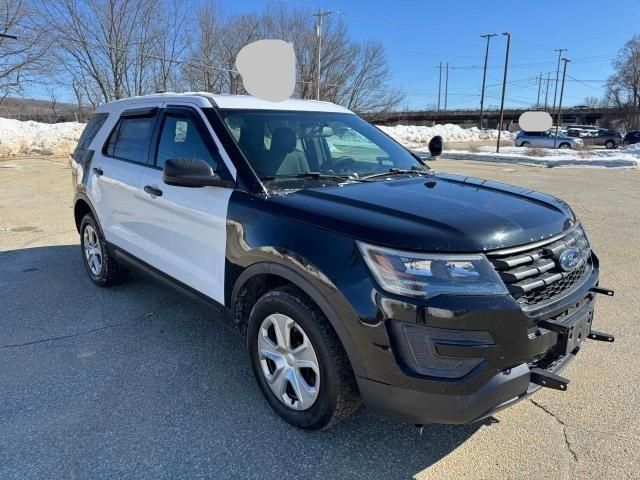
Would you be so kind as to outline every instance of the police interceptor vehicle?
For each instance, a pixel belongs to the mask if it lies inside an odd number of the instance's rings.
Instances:
[[[124,282],[131,268],[147,273],[212,306],[220,318],[246,337],[250,362],[259,387],[273,409],[290,424],[307,429],[324,429],[349,416],[363,402],[372,411],[417,424],[472,422],[523,399],[542,386],[564,390],[569,382],[559,374],[589,338],[613,342],[613,336],[592,331],[595,294],[613,292],[598,286],[599,264],[580,222],[567,204],[557,198],[527,189],[469,177],[433,172],[418,157],[347,109],[327,102],[291,100],[272,104],[252,97],[202,94],[162,94],[116,101],[99,107],[85,129],[71,158],[75,191],[74,212],[86,272],[96,285],[107,287]]]

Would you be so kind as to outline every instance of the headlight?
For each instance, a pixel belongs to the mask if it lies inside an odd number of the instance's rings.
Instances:
[[[486,257],[480,254],[464,254],[460,255],[405,252],[357,242],[359,248],[371,272],[381,288],[390,293],[421,298],[429,298],[441,294],[486,295],[505,294],[509,292]]]

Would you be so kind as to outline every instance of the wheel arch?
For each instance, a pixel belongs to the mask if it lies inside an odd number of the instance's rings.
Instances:
[[[74,218],[77,231],[80,232],[80,226],[83,218],[87,213],[91,213],[98,223],[98,225],[100,228],[99,221],[94,208],[91,202],[86,195],[80,193],[75,196],[74,202]]]
[[[233,312],[236,324],[244,334],[243,322],[247,320],[252,307],[252,301],[247,302],[244,297],[248,289],[254,286],[251,282],[266,280],[272,282],[262,291],[257,292],[262,294],[286,284],[292,284],[309,297],[325,316],[331,324],[346,352],[355,374],[361,376],[365,375],[364,364],[358,349],[348,329],[335,306],[329,299],[336,299],[335,293],[329,296],[325,288],[320,287],[300,273],[285,265],[270,261],[261,261],[244,269],[235,282],[230,297],[230,307]],[[346,306],[346,300],[342,299]]]

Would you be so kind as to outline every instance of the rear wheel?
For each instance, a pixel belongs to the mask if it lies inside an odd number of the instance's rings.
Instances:
[[[521,147],[525,147],[526,148],[530,147],[530,142],[526,141],[525,141],[521,143]]]
[[[100,227],[92,214],[86,214],[83,218],[80,226],[81,246],[84,265],[92,281],[99,286],[107,287],[120,284],[126,280],[128,275],[128,271],[111,257],[106,247],[106,243]]]
[[[609,140],[605,142],[605,147],[608,149],[613,149],[615,145],[613,141],[611,140]]]
[[[559,146],[560,149],[571,149],[571,145],[569,143],[563,142],[565,143],[561,143]]]
[[[343,347],[332,327],[322,313],[303,293],[293,286],[287,286],[267,293],[260,298],[252,310],[247,331],[249,352],[253,371],[262,393],[276,413],[293,426],[311,430],[325,429],[350,416],[361,404],[354,375]]]

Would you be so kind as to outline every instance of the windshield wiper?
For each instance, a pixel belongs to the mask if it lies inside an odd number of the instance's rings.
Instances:
[[[266,181],[276,180],[281,179],[305,179],[309,178],[314,179],[335,179],[341,181],[352,181],[363,182],[367,180],[359,178],[354,176],[348,175],[324,174],[319,172],[305,172],[307,173],[293,174],[274,175],[261,177],[261,180]]]
[[[398,169],[392,168],[387,172],[382,172],[376,173],[362,177],[361,179],[364,180],[380,177],[392,176],[394,175],[411,174],[426,175],[431,176],[433,172],[413,167],[410,169]]]

